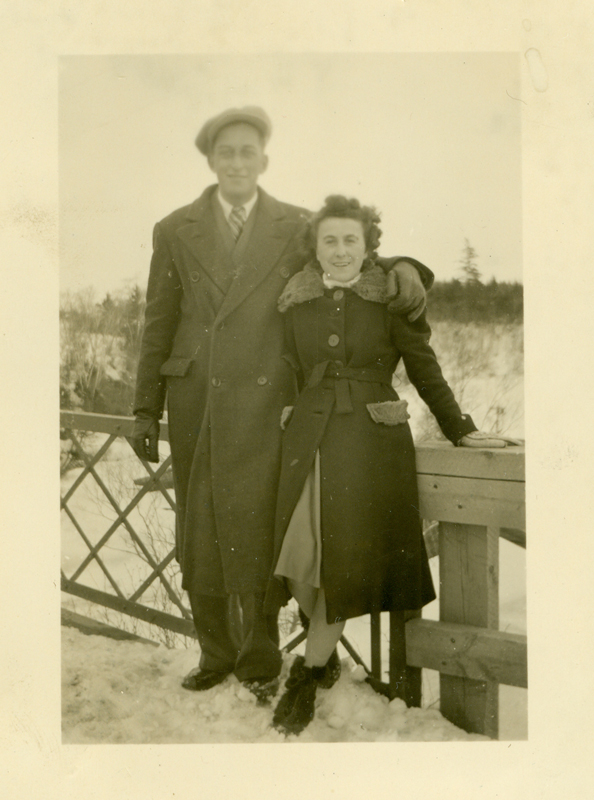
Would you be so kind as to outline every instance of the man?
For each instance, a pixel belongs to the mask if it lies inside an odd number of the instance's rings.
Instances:
[[[205,123],[195,142],[219,180],[190,205],[177,210],[156,225],[135,403],[134,447],[139,457],[158,462],[159,422],[167,393],[169,430],[176,501],[176,553],[190,601],[201,652],[200,666],[184,679],[185,688],[202,691],[216,685],[232,672],[262,700],[275,692],[281,665],[276,617],[263,614],[264,594],[272,563],[275,504],[280,461],[281,410],[292,401],[295,377],[292,367],[283,357],[283,326],[276,302],[289,278],[303,265],[297,239],[306,215],[305,209],[278,202],[257,185],[269,162],[264,149],[271,132],[270,120],[261,108],[230,109]],[[394,258],[383,267],[394,265],[393,277],[400,288],[394,300],[402,312],[417,314],[423,309],[425,294],[417,269],[429,286],[433,276],[422,264]],[[229,597],[239,596],[243,630],[238,637],[230,623]]]

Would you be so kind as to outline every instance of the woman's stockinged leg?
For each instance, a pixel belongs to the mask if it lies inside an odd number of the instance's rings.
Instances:
[[[329,624],[326,620],[326,604],[324,591],[322,587],[318,592],[316,601],[310,617],[310,622],[306,644],[305,661],[305,667],[324,667],[332,654],[343,632],[345,625],[345,621]]]
[[[318,597],[319,589],[309,584],[298,582],[291,579],[287,579],[288,586],[292,596],[296,599],[301,610],[309,620],[312,616]]]

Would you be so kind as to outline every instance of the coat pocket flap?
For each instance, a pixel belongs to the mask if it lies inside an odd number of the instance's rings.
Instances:
[[[194,360],[193,358],[175,357],[171,357],[160,367],[160,374],[166,376],[184,377],[187,373],[191,364]]]
[[[367,404],[367,408],[372,418],[376,423],[380,423],[391,426],[405,423],[410,417],[407,410],[408,402],[404,400],[389,401]]]

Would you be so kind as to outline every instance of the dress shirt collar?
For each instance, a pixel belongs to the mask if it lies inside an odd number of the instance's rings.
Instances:
[[[217,191],[218,200],[221,206],[226,220],[229,221],[229,216],[234,206],[229,203],[223,198],[219,188]],[[258,199],[258,193],[257,190],[253,197],[247,202],[242,204],[245,211],[245,219],[247,220]]]

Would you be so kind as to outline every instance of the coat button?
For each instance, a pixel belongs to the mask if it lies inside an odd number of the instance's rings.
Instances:
[[[290,272],[288,268],[287,267],[283,267],[280,269],[280,273],[283,278],[289,278],[290,276]]]
[[[198,282],[200,279],[200,274],[196,271],[192,271],[191,276],[190,276],[192,281],[194,282]]]
[[[267,384],[268,382],[268,380],[266,376],[261,376],[257,379],[257,383],[261,386],[263,386]]]
[[[211,380],[211,382],[214,387],[218,387],[221,385],[221,381],[219,378],[215,377],[214,376]]]
[[[344,291],[341,289],[337,289],[333,294],[333,299],[337,301],[343,299],[344,295]]]
[[[328,339],[328,343],[331,347],[335,347],[339,344],[340,340],[339,336],[335,334],[331,334]]]

